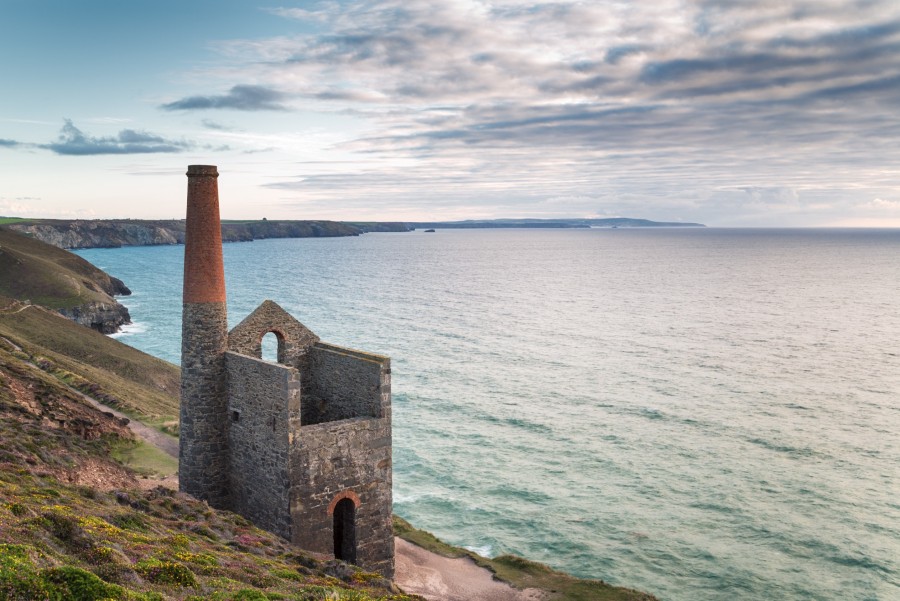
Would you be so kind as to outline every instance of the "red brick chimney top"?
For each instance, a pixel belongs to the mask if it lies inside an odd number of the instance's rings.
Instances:
[[[202,165],[190,165],[187,170],[188,184],[185,242],[184,280],[183,297],[184,303],[206,303],[219,302],[224,303],[226,299],[217,182],[218,173],[216,166]]]

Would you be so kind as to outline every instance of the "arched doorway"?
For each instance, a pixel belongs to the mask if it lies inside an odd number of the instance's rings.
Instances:
[[[355,564],[357,559],[356,516],[356,505],[351,498],[343,498],[335,505],[333,513],[333,529],[334,551],[335,558],[344,561]]]

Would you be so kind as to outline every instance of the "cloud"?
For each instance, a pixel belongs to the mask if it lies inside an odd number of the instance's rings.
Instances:
[[[896,212],[900,213],[900,199],[891,199],[875,198],[861,206],[865,208],[879,210]]]
[[[204,119],[200,122],[205,128],[218,131],[234,131],[234,128],[220,123],[209,119]]]
[[[322,21],[327,20],[323,10],[310,10],[298,8],[270,8],[268,9],[262,9],[272,14],[283,17],[293,19],[304,21]]]
[[[304,9],[272,9],[270,13],[299,21],[295,35],[222,43],[221,48],[229,63],[215,73],[237,81],[253,81],[282,95],[272,101],[302,110],[351,116],[362,124],[356,136],[327,149],[365,164],[364,174],[349,168],[318,172],[309,165],[293,179],[272,183],[271,188],[326,203],[328,198],[366,206],[397,199],[412,205],[418,195],[456,206],[478,201],[533,210],[566,204],[546,199],[569,199],[574,211],[597,199],[593,211],[623,214],[640,206],[652,211],[676,206],[678,214],[648,216],[704,221],[701,211],[726,219],[730,209],[761,216],[767,206],[786,211],[819,210],[818,206],[850,207],[835,199],[870,199],[900,185],[895,165],[900,163],[900,62],[900,6],[893,0],[761,0],[752,3],[715,0],[661,0],[651,3],[503,0],[453,0],[442,4],[426,0],[350,0],[304,5]],[[714,202],[729,210],[713,211]]]
[[[162,105],[159,107],[167,111],[186,110],[219,109],[229,109],[245,111],[285,111],[290,110],[278,102],[284,99],[285,95],[272,88],[255,85],[234,85],[227,94],[207,96],[193,96]]]
[[[0,147],[12,148],[16,147],[20,145],[20,143],[14,140],[0,138]]]
[[[786,205],[796,204],[799,200],[799,195],[797,191],[791,188],[777,187],[753,186],[745,186],[737,188],[746,194],[746,201],[750,203],[769,206]]]
[[[37,146],[54,152],[61,155],[99,155],[122,154],[163,153],[174,153],[182,151],[194,146],[189,142],[168,140],[160,136],[146,132],[129,129],[121,130],[115,137],[93,137],[85,134],[72,123],[71,119],[65,119],[57,142],[37,145]]]
[[[60,218],[92,218],[95,214],[94,210],[82,207],[61,209],[51,207],[40,197],[26,197],[12,199],[0,196],[0,215],[11,217],[27,217],[32,218],[37,217]]]

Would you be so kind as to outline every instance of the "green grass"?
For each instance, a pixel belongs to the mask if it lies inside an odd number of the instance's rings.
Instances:
[[[57,309],[77,306],[91,301],[112,302],[112,298],[104,292],[101,282],[109,280],[108,276],[79,257],[57,248],[4,228],[0,228],[0,294],[19,299],[28,299],[32,302]]]
[[[0,307],[10,307],[0,313],[0,335],[22,348],[34,361],[46,366],[45,370],[85,393],[127,414],[157,427],[177,419],[179,402],[180,371],[178,367],[144,353],[90,329],[79,325],[53,312],[33,306],[22,309],[23,305],[16,305],[12,299],[0,297]]]
[[[111,456],[116,460],[139,474],[165,477],[177,474],[179,461],[156,447],[141,441],[135,443],[118,446],[112,450]]]
[[[657,601],[654,596],[639,591],[610,585],[600,580],[579,579],[564,573],[556,571],[545,565],[512,555],[503,555],[492,559],[483,557],[471,551],[446,544],[428,532],[417,529],[398,516],[394,516],[394,531],[396,535],[431,552],[450,558],[469,557],[478,565],[490,571],[499,579],[519,589],[536,588],[549,592],[551,601]]]
[[[30,221],[30,220],[26,218],[12,217],[0,217],[0,225]]]

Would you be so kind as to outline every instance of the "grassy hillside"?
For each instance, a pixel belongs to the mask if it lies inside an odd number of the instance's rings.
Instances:
[[[384,579],[336,561],[323,561],[307,555],[232,513],[212,510],[208,505],[168,489],[138,490],[135,474],[109,457],[117,450],[135,444],[122,421],[94,409],[44,370],[31,364],[28,356],[0,339],[0,599],[93,601],[103,599],[160,601],[213,599],[250,601],[274,599],[296,600],[411,601],[417,598],[400,594]]]
[[[0,294],[19,299],[28,299],[33,303],[56,309],[71,308],[91,302],[114,303],[113,294],[122,293],[126,290],[120,281],[114,279],[85,260],[75,255],[4,228],[0,228]]]
[[[152,425],[173,427],[177,423],[180,376],[178,367],[153,357],[92,330],[79,325],[51,311],[0,296],[0,336],[22,349],[25,353],[51,373],[82,391],[129,415]]]

